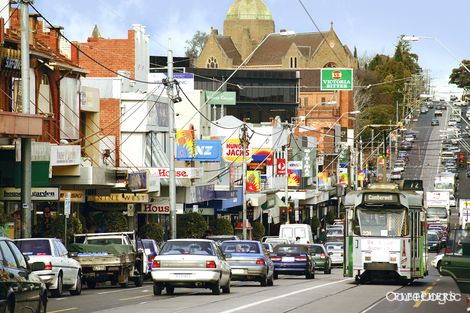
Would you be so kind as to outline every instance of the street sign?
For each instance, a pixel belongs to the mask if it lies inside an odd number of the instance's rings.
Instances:
[[[71,200],[71,192],[67,192],[65,193],[64,204],[64,213],[67,218],[68,218],[70,214]]]
[[[320,85],[322,91],[349,90],[353,90],[353,70],[344,68],[327,68],[329,69],[323,68],[325,69],[321,69],[321,87]]]

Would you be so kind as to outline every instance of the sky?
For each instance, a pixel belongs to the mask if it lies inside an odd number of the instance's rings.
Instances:
[[[408,0],[382,1],[372,0],[301,0],[321,31],[328,31],[331,22],[342,43],[348,45],[352,51],[356,46],[360,57],[373,57],[376,53],[392,54],[401,34],[430,37],[411,43],[412,51],[419,55],[419,62],[422,68],[430,71],[431,85],[445,98],[459,90],[453,85],[448,85],[448,78],[453,68],[458,67],[461,59],[470,59],[470,32],[466,21],[470,6],[470,0],[451,0],[447,1],[435,0],[420,1]],[[128,29],[134,24],[144,25],[150,38],[150,54],[155,55],[165,55],[171,37],[171,46],[176,56],[183,56],[186,44],[197,30],[209,33],[212,26],[219,29],[221,35],[226,12],[234,0],[64,0],[57,1],[45,0],[35,0],[34,5],[40,13],[53,23],[64,27],[65,34],[69,39],[83,42],[91,35],[94,25],[97,24],[103,37],[108,38],[126,38]],[[265,4],[270,7],[277,31],[284,29],[300,32],[316,32],[317,30],[298,0],[264,0]]]

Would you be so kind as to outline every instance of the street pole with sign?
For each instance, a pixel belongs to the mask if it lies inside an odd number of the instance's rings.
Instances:
[[[246,124],[243,124],[241,129],[242,133],[240,139],[240,143],[243,149],[242,152],[243,156],[242,171],[242,180],[243,200],[242,205],[243,203],[242,212],[242,228],[243,240],[247,240],[247,210],[246,183],[246,179],[247,167],[246,162],[247,162],[246,158],[246,154],[247,148],[249,144],[249,140],[247,132],[247,128]]]
[[[64,244],[67,245],[67,221],[70,214],[71,208],[71,194],[70,192],[66,192],[64,196],[65,196],[64,199]]]

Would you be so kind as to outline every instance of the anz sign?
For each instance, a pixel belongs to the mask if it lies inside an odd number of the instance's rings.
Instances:
[[[220,140],[195,140],[195,158],[191,158],[187,155],[178,155],[177,159],[187,161],[200,161],[213,162],[220,161],[221,159],[222,144]]]

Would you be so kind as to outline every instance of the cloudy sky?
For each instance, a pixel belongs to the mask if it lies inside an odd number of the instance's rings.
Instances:
[[[302,0],[317,26],[323,31],[329,29],[331,21],[341,41],[352,49],[356,45],[359,56],[372,56],[378,53],[391,54],[400,35],[405,34],[430,37],[438,39],[425,39],[412,43],[412,50],[419,55],[421,67],[428,69],[433,80],[432,85],[445,92],[452,88],[446,85],[451,69],[459,65],[458,59],[470,59],[470,34],[466,16],[470,10],[470,0],[452,0],[448,1],[434,0],[423,1],[403,0],[388,1],[366,0]],[[127,31],[134,24],[143,24],[151,39],[151,53],[155,55],[167,54],[168,38],[172,37],[172,46],[176,55],[183,55],[186,41],[198,30],[209,32],[212,25],[222,32],[225,15],[233,0],[62,0],[58,1],[44,0],[35,0],[34,5],[45,17],[55,24],[65,26],[65,35],[73,40],[84,41],[90,35],[95,24],[99,26],[102,36],[109,38],[122,38],[127,36]],[[263,0],[271,10],[276,26],[276,30],[283,28],[297,32],[317,31],[314,25],[298,0]]]

